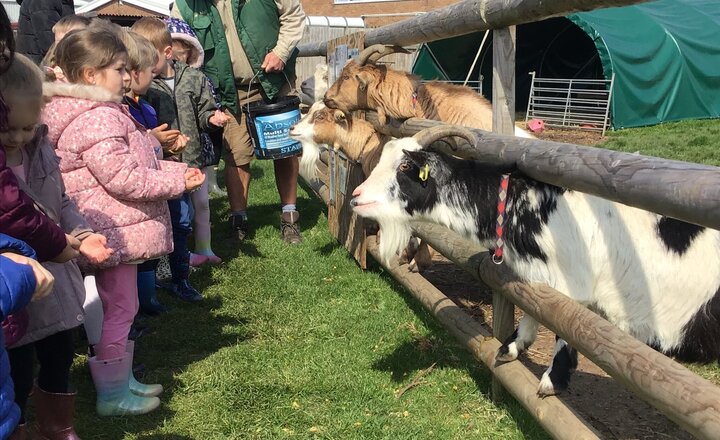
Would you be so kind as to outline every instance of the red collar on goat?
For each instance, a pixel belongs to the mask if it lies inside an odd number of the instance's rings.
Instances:
[[[503,260],[504,240],[504,231],[506,216],[506,204],[508,192],[510,174],[503,174],[501,177],[498,196],[496,234],[496,246],[492,258],[493,263],[498,264],[502,264]]]

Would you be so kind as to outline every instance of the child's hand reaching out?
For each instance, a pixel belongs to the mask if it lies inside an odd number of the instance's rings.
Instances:
[[[173,155],[178,154],[184,150],[188,142],[189,138],[181,133],[180,130],[168,129],[168,124],[161,124],[161,125],[151,130],[151,134],[160,142],[164,151],[168,152]]]
[[[184,150],[188,143],[189,139],[186,135],[180,134],[176,139],[174,144],[169,148],[167,150],[170,154],[175,155],[180,153]]]
[[[151,130],[151,134],[160,142],[164,149],[168,149],[173,146],[177,139],[180,134],[180,130],[168,129],[168,124],[164,123]]]
[[[195,190],[201,186],[204,182],[205,176],[199,169],[193,168],[189,168],[185,173],[185,183],[186,191],[191,192]]]
[[[106,246],[107,242],[106,237],[100,234],[94,233],[89,235],[84,239],[82,241],[79,250],[81,254],[87,258],[90,263],[95,264],[100,264],[104,262],[112,255],[114,251]]]
[[[217,127],[223,127],[228,122],[230,118],[223,112],[217,109],[214,113],[208,120],[209,123]]]

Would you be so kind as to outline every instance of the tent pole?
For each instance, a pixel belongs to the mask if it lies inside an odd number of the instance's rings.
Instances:
[[[480,45],[473,62],[469,70],[466,78],[462,86],[466,86],[474,69],[477,62],[481,53],[487,38],[489,34],[489,30],[490,29],[486,30],[483,38]]]

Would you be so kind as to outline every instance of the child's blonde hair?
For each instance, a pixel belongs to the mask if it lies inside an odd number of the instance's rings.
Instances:
[[[127,50],[128,56],[128,70],[135,71],[141,71],[154,66],[158,63],[159,56],[158,52],[150,41],[138,33],[124,29],[121,35],[122,40]]]
[[[43,102],[43,74],[40,68],[24,55],[18,53],[7,71],[2,75],[0,75],[0,93],[12,108],[16,99],[29,100],[37,100],[38,112]],[[27,102],[23,102],[23,106],[27,106]]]
[[[90,26],[91,20],[87,17],[73,14],[73,15],[64,16],[52,27],[52,31],[56,34],[61,33],[66,35],[69,31],[84,29]],[[49,67],[55,67],[56,65],[55,54],[57,42],[53,42],[42,61],[40,66]]]
[[[115,33],[119,36],[123,31],[123,27],[106,19],[98,17],[93,17],[90,21],[88,28],[98,30],[104,30]]]
[[[87,28],[91,22],[90,18],[79,15],[73,14],[62,17],[52,28],[53,33],[67,33],[72,30],[81,29]]]
[[[152,17],[143,17],[134,23],[130,30],[137,33],[149,40],[158,51],[164,51],[166,47],[172,47],[172,39],[171,34],[167,28],[166,24],[160,19]]]
[[[121,57],[127,57],[127,51],[120,37],[116,32],[101,27],[99,28],[92,28],[76,31],[72,31],[62,40],[58,44],[56,48],[56,63],[63,71],[69,82],[75,83],[82,82],[83,71],[88,68],[103,69],[109,66]]]

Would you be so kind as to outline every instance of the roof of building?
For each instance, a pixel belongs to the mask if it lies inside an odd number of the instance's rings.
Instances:
[[[106,10],[112,6],[114,6],[112,15],[129,15],[133,16],[138,15],[135,11],[137,8],[161,15],[169,15],[170,9],[171,1],[161,0],[93,0],[80,7],[76,7],[76,13],[80,14],[95,11],[101,8]]]

